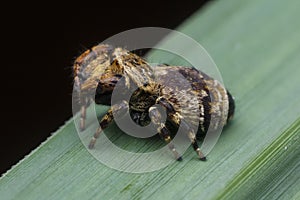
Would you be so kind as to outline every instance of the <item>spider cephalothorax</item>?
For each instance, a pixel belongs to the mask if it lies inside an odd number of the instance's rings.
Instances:
[[[82,105],[81,110],[80,128],[84,130],[85,126],[86,108],[92,99],[99,104],[111,105],[112,106],[100,121],[100,126],[91,140],[89,147],[93,148],[95,143],[101,132],[104,129],[111,123],[116,115],[120,116],[129,111],[131,117],[134,122],[142,126],[149,124],[152,121],[158,133],[165,141],[174,154],[177,160],[181,160],[181,157],[175,148],[171,141],[171,134],[162,119],[162,114],[158,106],[165,108],[167,115],[167,121],[176,126],[183,126],[186,134],[190,139],[194,149],[201,160],[206,159],[197,144],[196,135],[205,134],[209,128],[216,129],[224,126],[233,116],[235,107],[233,98],[227,90],[217,81],[202,72],[190,67],[160,65],[152,68],[144,59],[122,48],[115,48],[110,45],[100,44],[85,52],[76,59],[73,70],[74,72],[74,86]],[[129,101],[122,100],[112,105],[111,104],[111,95],[117,84],[124,87],[124,95],[129,92],[131,96]],[[195,127],[199,127],[197,131]]]

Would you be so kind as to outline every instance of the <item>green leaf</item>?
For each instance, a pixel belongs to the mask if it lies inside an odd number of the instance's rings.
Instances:
[[[176,162],[161,170],[149,173],[139,174],[124,173],[105,166],[92,157],[84,147],[77,134],[73,121],[70,120],[37,149],[1,177],[0,182],[0,199],[147,199],[295,199],[300,198],[300,117],[300,77],[300,42],[299,1],[261,0],[246,1],[229,0],[213,2],[198,12],[177,29],[198,41],[205,47],[218,66],[226,86],[236,98],[237,109],[234,120],[223,132],[216,146],[208,156],[208,162],[200,162],[191,148],[186,151],[182,162]],[[106,132],[110,139],[121,147],[132,150],[136,148],[142,151],[155,149],[161,144],[154,138],[143,140],[134,139],[122,133],[116,125],[112,125]],[[154,52],[148,57],[167,63],[176,64],[176,58]],[[98,112],[103,114],[108,107],[100,106]],[[193,51],[182,44],[186,52]]]

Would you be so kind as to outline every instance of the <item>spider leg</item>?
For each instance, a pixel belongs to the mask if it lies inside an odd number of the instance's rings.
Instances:
[[[81,103],[82,101],[80,109],[80,120],[79,127],[81,131],[84,131],[86,126],[86,116],[87,108],[93,100],[94,99],[92,99],[88,97],[84,97],[83,99],[82,97]]]
[[[202,161],[206,161],[206,158],[199,148],[194,129],[185,121],[179,114],[175,113],[176,114],[170,114],[170,116],[171,120],[177,124],[178,126],[182,126],[184,128],[185,132],[190,140],[192,144],[194,150],[197,154],[200,160]]]
[[[201,151],[198,145],[197,139],[196,138],[196,134],[194,130],[195,129],[190,128],[190,127],[187,122],[183,119],[181,119],[181,125],[188,131],[186,132],[192,144],[194,150],[197,154],[200,160],[202,161],[206,161],[206,157],[204,155]]]
[[[97,139],[100,135],[103,130],[108,127],[111,122],[113,121],[114,117],[114,115],[117,116],[121,117],[122,116],[128,111],[128,104],[126,101],[122,101],[121,103],[113,105],[102,118],[100,121],[100,126],[96,131],[94,134],[94,135],[89,144],[89,148],[92,149],[93,149]]]
[[[169,148],[172,152],[174,154],[175,158],[177,161],[181,161],[183,159],[177,151],[174,145],[171,141],[171,138],[169,130],[166,127],[161,118],[161,114],[156,106],[155,105],[149,108],[149,115],[157,130],[157,131],[162,139],[167,143]]]
[[[173,107],[165,98],[161,97],[159,97],[156,102],[162,106],[165,107],[168,112],[168,115],[171,120],[178,126],[183,126],[183,127],[185,130],[185,132],[190,140],[192,144],[194,150],[197,154],[200,160],[205,161],[206,161],[206,158],[199,148],[198,143],[196,138],[196,134],[193,128],[188,124],[179,113],[175,111]]]
[[[80,129],[82,132],[85,128],[86,116],[86,109],[89,102],[88,98],[84,98],[82,101],[82,103],[80,111]]]

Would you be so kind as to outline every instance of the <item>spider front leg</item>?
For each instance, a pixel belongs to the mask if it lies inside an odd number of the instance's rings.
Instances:
[[[82,132],[85,128],[86,114],[86,109],[89,103],[89,99],[86,97],[81,100],[80,116],[80,129]]]
[[[102,118],[100,121],[100,126],[96,131],[94,134],[94,135],[89,144],[89,148],[92,149],[93,149],[97,139],[100,135],[103,130],[108,127],[111,122],[113,121],[115,115],[116,116],[121,117],[127,112],[129,107],[127,102],[126,101],[122,101],[121,103],[113,105]]]
[[[196,135],[194,130],[183,118],[179,113],[175,111],[173,107],[165,98],[161,97],[157,99],[156,103],[161,105],[161,106],[165,107],[168,112],[168,115],[172,122],[178,126],[183,126],[184,129],[186,133],[192,144],[193,148],[197,154],[200,160],[205,161],[206,161],[206,158],[199,148],[198,143],[196,139]]]
[[[166,127],[162,120],[161,114],[156,106],[153,106],[149,108],[149,115],[157,130],[157,131],[162,139],[167,143],[169,148],[172,152],[174,154],[175,158],[177,161],[181,161],[182,159],[182,158],[175,148],[174,144],[171,142],[171,138],[169,130]]]
[[[80,107],[80,118],[79,127],[82,132],[85,128],[86,112],[86,110],[89,101],[87,96],[82,95],[81,90],[81,82],[79,77],[77,75],[74,79],[74,87],[76,92],[76,96],[80,97],[78,99],[81,106]]]

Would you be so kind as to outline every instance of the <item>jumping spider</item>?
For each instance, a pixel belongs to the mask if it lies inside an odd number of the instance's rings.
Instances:
[[[108,111],[100,121],[100,126],[95,133],[89,144],[89,148],[93,148],[96,141],[103,129],[107,128],[114,118],[113,114],[122,115],[126,112],[129,112],[134,122],[142,126],[144,126],[152,121],[161,138],[165,141],[177,160],[182,160],[181,155],[176,151],[175,147],[172,143],[171,134],[168,128],[163,121],[158,106],[164,107],[167,114],[167,120],[175,126],[182,126],[185,130],[186,134],[190,140],[192,145],[200,160],[206,160],[197,143],[196,136],[205,135],[209,127],[216,129],[223,126],[233,117],[235,106],[233,98],[227,90],[218,82],[204,73],[190,67],[161,65],[152,68],[144,59],[122,48],[115,48],[110,45],[104,44],[100,44],[85,52],[76,59],[73,67],[74,73],[74,88],[78,95],[80,100],[81,106],[80,129],[85,129],[86,109],[92,99],[98,104],[111,105],[111,95],[118,81],[123,80],[123,87],[133,93],[129,102],[121,101],[118,104],[112,105]],[[189,83],[189,88],[184,84],[184,80]],[[199,129],[195,131],[194,127],[199,125]],[[195,113],[195,110],[199,110],[200,114]],[[132,88],[138,88],[132,92]],[[183,101],[185,106],[181,106]]]

